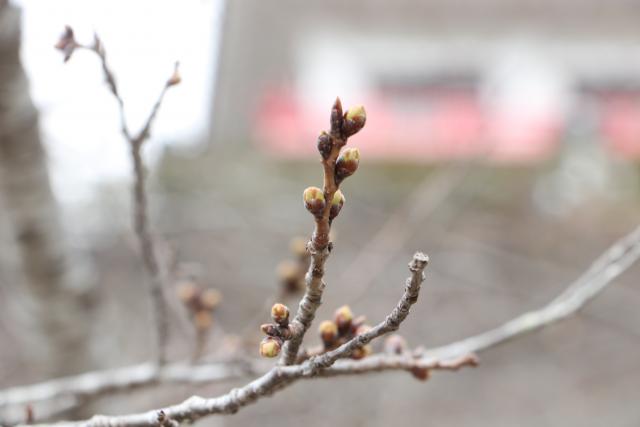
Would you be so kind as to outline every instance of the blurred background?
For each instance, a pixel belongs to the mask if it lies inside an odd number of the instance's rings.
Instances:
[[[365,104],[368,125],[348,143],[361,150],[360,170],[342,185],[347,201],[334,225],[335,247],[327,267],[327,288],[318,319],[328,318],[343,303],[375,323],[389,312],[400,294],[410,258],[415,250],[425,250],[432,259],[421,300],[401,329],[411,346],[434,347],[477,333],[550,301],[615,239],[634,228],[640,217],[640,2],[620,0],[482,0],[312,1],[204,0],[162,1],[0,0],[0,388],[101,368],[125,366],[150,359],[153,346],[146,276],[132,231],[129,150],[120,134],[117,104],[107,90],[96,56],[78,51],[66,65],[53,46],[68,23],[80,42],[91,43],[94,30],[101,36],[124,98],[127,121],[134,130],[141,126],[176,60],[181,62],[182,83],[168,92],[144,154],[149,168],[150,217],[164,264],[169,265],[172,336],[170,355],[175,361],[191,357],[194,333],[175,292],[186,281],[222,292],[201,358],[209,361],[230,349],[257,356],[258,328],[296,269],[295,237],[308,237],[314,224],[300,202],[304,187],[322,184],[315,143],[318,132],[328,127],[329,108],[338,94],[345,105]],[[404,373],[303,382],[228,417],[205,419],[199,425],[382,426],[403,421],[428,425],[545,426],[639,425],[640,329],[639,267],[635,266],[573,319],[483,353],[479,369],[436,374],[425,384]],[[63,417],[99,412],[124,413],[166,405],[196,393],[212,397],[243,381],[205,386],[162,388],[102,399]],[[299,294],[287,294],[284,301],[294,308]],[[310,344],[320,340],[310,332]]]

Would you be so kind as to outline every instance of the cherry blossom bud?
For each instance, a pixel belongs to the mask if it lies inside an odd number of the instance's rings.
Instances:
[[[272,358],[277,357],[281,350],[282,345],[282,341],[278,338],[268,336],[261,341],[259,349],[260,355],[263,357]]]
[[[203,307],[210,310],[214,308],[219,304],[222,299],[222,294],[218,290],[214,289],[207,289],[202,292],[200,298],[200,302]]]
[[[335,173],[337,182],[341,182],[345,178],[351,176],[357,170],[359,163],[360,158],[360,154],[358,148],[349,148],[344,150],[338,158],[336,164]]]
[[[359,131],[364,127],[366,120],[366,113],[364,108],[361,104],[353,107],[348,110],[344,117],[344,121],[342,125],[342,132],[344,136],[348,137],[353,135]]]
[[[344,120],[342,106],[340,99],[337,97],[332,107],[331,112],[330,120],[331,132],[332,135],[340,135]]]
[[[340,334],[343,335],[349,331],[351,326],[351,323],[353,319],[353,313],[348,305],[344,305],[336,310],[334,317],[335,323]]]
[[[332,147],[332,141],[330,136],[326,131],[322,131],[318,137],[317,144],[317,148],[323,159],[325,159],[329,157]]]
[[[207,330],[212,326],[213,322],[213,317],[211,312],[206,310],[200,310],[195,313],[193,319],[194,323],[197,329],[201,331]]]
[[[183,282],[178,285],[176,292],[178,297],[183,303],[188,304],[193,301],[196,297],[198,292],[197,286],[191,282]]]
[[[331,220],[337,217],[345,202],[345,198],[342,192],[338,189],[334,194],[331,205],[329,219]]]
[[[290,313],[288,308],[285,304],[277,303],[272,306],[271,313],[272,318],[278,325],[285,326],[288,324],[289,317]]]
[[[318,330],[325,347],[331,347],[335,342],[337,338],[338,334],[337,325],[333,322],[328,320],[321,322]]]
[[[303,192],[303,197],[306,209],[310,212],[315,215],[321,215],[324,210],[325,206],[325,199],[324,194],[322,190],[316,187],[309,187]]]
[[[284,260],[277,265],[277,275],[284,289],[288,293],[297,293],[301,288],[301,282],[303,279],[304,272],[302,272],[298,263],[290,260]]]
[[[308,239],[304,237],[296,237],[291,240],[290,245],[290,249],[293,254],[300,258],[306,258],[309,254],[307,247]]]

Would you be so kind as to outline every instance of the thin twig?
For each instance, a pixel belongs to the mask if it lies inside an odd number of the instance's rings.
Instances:
[[[407,317],[410,308],[417,300],[421,284],[424,279],[423,271],[429,259],[422,253],[416,253],[409,267],[411,273],[400,301],[384,321],[370,330],[354,338],[340,347],[332,351],[311,359],[300,365],[292,366],[276,366],[259,378],[244,386],[219,397],[210,399],[193,396],[180,404],[140,414],[127,415],[114,417],[102,416],[95,416],[89,420],[59,424],[59,425],[103,426],[158,426],[158,415],[161,410],[168,418],[177,422],[193,421],[208,415],[223,413],[234,413],[242,407],[289,385],[298,379],[318,376],[324,370],[331,367],[338,359],[347,356],[353,351],[374,339],[386,333],[397,329],[402,321]],[[394,366],[400,370],[401,362],[388,363],[388,369]],[[337,371],[330,371],[329,375],[342,375],[340,367]]]
[[[391,313],[387,316],[385,320],[364,333],[358,335],[344,344],[333,350],[318,356],[312,357],[301,365],[304,369],[309,369],[317,373],[319,371],[330,366],[338,359],[350,356],[354,351],[364,346],[373,340],[387,333],[397,330],[402,322],[408,316],[410,308],[417,301],[420,289],[420,286],[424,279],[423,272],[428,263],[428,257],[422,253],[418,252],[414,256],[409,268],[412,274],[407,280],[405,290],[401,299]]]
[[[451,344],[425,351],[416,359],[403,356],[373,355],[360,360],[341,359],[337,361],[330,367],[317,372],[318,376],[348,375],[391,370],[408,370],[415,366],[427,368],[438,364],[445,366],[452,361],[486,350],[563,319],[576,312],[601,292],[621,274],[634,264],[640,257],[640,227],[639,227],[615,243],[596,260],[583,275],[567,287],[561,294],[545,307],[517,317],[492,330]],[[61,397],[95,393],[102,395],[128,389],[127,380],[134,382],[137,377],[127,371],[136,372],[139,367],[123,368],[123,377],[113,375],[113,371],[99,371],[65,379],[0,391],[0,408],[15,406],[22,407],[28,403],[50,400]],[[198,366],[183,368],[192,370],[191,374],[173,378],[170,382],[193,383],[207,381],[207,377],[198,372]],[[138,381],[139,387],[166,382],[162,376],[157,380],[146,382]],[[140,369],[153,369],[152,365],[139,365]],[[120,379],[125,379],[120,388],[116,384]],[[265,365],[259,365],[257,369],[259,373]]]
[[[640,259],[640,226],[633,231],[617,241],[599,257],[593,262],[586,272],[573,282],[559,295],[547,305],[539,309],[521,315],[492,330],[440,347],[429,350],[424,353],[424,357],[447,358],[484,350],[490,348],[514,338],[536,330],[572,315],[601,292],[615,279]]]
[[[290,365],[295,363],[299,349],[305,334],[309,328],[322,301],[322,296],[325,286],[323,279],[324,275],[324,266],[332,248],[330,242],[331,221],[330,216],[333,198],[339,188],[339,184],[336,180],[336,162],[342,148],[346,145],[348,138],[341,130],[343,115],[341,100],[337,98],[331,110],[331,130],[329,136],[331,140],[331,148],[328,154],[322,156],[322,163],[324,175],[323,189],[325,204],[324,210],[315,218],[315,228],[310,241],[307,247],[311,256],[311,262],[305,277],[305,293],[299,304],[298,310],[291,324],[292,335],[290,339],[285,342],[279,364]]]
[[[161,365],[166,362],[166,349],[169,336],[169,329],[167,307],[163,293],[164,285],[164,279],[160,270],[152,236],[149,228],[148,207],[145,185],[145,179],[146,173],[142,157],[141,150],[144,143],[150,136],[150,132],[167,90],[172,86],[178,84],[180,80],[177,62],[172,74],[163,87],[158,98],[153,107],[141,130],[134,136],[127,125],[123,99],[120,94],[115,75],[107,61],[106,51],[100,38],[95,34],[93,45],[81,45],[74,40],[72,30],[68,28],[68,33],[76,48],[86,49],[96,54],[101,62],[101,66],[105,79],[110,91],[117,101],[119,111],[121,130],[124,137],[129,144],[134,174],[134,180],[132,188],[134,209],[133,214],[134,229],[138,240],[145,268],[151,279],[150,286],[150,294],[156,331],[157,349],[156,353],[157,363]]]

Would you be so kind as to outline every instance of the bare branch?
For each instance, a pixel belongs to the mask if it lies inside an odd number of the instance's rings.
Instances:
[[[320,370],[306,369],[307,375],[315,374],[320,377],[359,374],[392,370],[410,370],[415,367],[430,369],[452,369],[457,366],[474,365],[473,353],[483,351],[565,318],[574,313],[596,296],[640,258],[640,226],[632,232],[615,243],[589,267],[586,273],[575,281],[547,306],[518,317],[492,330],[442,347],[424,351],[420,357],[379,355],[370,356],[360,360],[338,359],[332,366]],[[119,370],[122,375],[114,375],[113,371],[101,371],[49,382],[0,391],[0,408],[53,399],[63,396],[102,394],[130,389],[128,382],[136,382],[139,387],[167,382],[196,383],[210,381],[215,374],[206,375],[198,369],[209,370],[206,366],[181,367],[178,375],[161,374],[156,380],[148,371],[154,368],[150,363]],[[225,377],[221,366],[213,365],[211,369],[218,370],[220,380],[236,376],[230,375]],[[252,361],[248,370],[261,371],[265,366]],[[278,368],[298,372],[302,365]],[[168,365],[160,372],[171,371],[173,365]],[[153,380],[144,382],[145,375]]]
[[[134,136],[129,129],[127,125],[123,99],[120,93],[114,73],[107,61],[106,48],[96,33],[93,45],[82,45],[75,40],[72,28],[67,27],[65,33],[56,47],[66,52],[65,61],[69,59],[74,49],[79,48],[88,50],[95,53],[99,57],[105,80],[118,105],[121,125],[121,131],[124,137],[129,144],[134,173],[133,194],[134,210],[133,215],[134,228],[139,244],[145,267],[151,279],[150,294],[153,310],[154,323],[156,327],[157,353],[156,355],[158,364],[165,363],[169,329],[167,311],[167,305],[163,295],[164,279],[159,267],[158,257],[156,253],[152,236],[149,229],[149,225],[147,201],[145,186],[145,170],[141,152],[142,145],[150,136],[150,132],[167,90],[181,81],[178,72],[178,63],[176,62],[173,73],[166,82],[145,123],[139,133]]]
[[[364,346],[373,340],[387,333],[397,330],[402,322],[408,316],[410,308],[417,301],[420,289],[420,286],[424,279],[423,272],[428,263],[428,257],[422,253],[418,252],[414,256],[409,268],[412,274],[407,280],[404,294],[397,305],[384,321],[380,323],[366,332],[358,335],[349,341],[334,350],[330,351],[318,356],[313,357],[301,365],[307,369],[317,372],[332,365],[337,359],[347,357],[355,350]]]
[[[291,366],[276,366],[259,378],[244,386],[217,398],[207,399],[195,396],[188,399],[181,404],[140,414],[113,417],[103,416],[95,416],[89,420],[78,422],[64,423],[59,425],[108,426],[158,426],[158,414],[162,411],[165,417],[176,422],[193,421],[207,415],[223,413],[234,413],[240,408],[289,385],[297,379],[315,377],[326,368],[330,367],[340,358],[346,356],[357,348],[386,333],[397,329],[402,321],[407,317],[410,307],[417,301],[420,285],[424,279],[423,271],[429,259],[422,253],[416,253],[409,267],[412,273],[406,284],[404,292],[397,305],[384,321],[369,331],[360,335],[333,351],[310,359],[301,365]],[[402,361],[392,360],[383,367],[370,366],[370,370],[394,369],[406,369],[412,362],[406,358]],[[339,367],[335,372],[330,372],[329,375],[340,375],[344,369]],[[438,363],[433,362],[432,367],[437,369]]]
[[[616,242],[599,257],[591,265],[584,273],[564,290],[558,297],[542,308],[521,315],[492,330],[476,335],[448,345],[426,351],[424,357],[446,358],[455,357],[470,353],[484,350],[505,342],[511,339],[536,330],[572,315],[601,292],[615,279],[635,263],[640,257],[640,226],[633,231]]]

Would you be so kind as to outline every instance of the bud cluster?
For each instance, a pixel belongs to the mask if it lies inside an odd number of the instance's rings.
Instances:
[[[366,318],[361,316],[355,318],[349,306],[345,305],[335,311],[333,320],[326,320],[320,323],[319,328],[319,334],[323,343],[323,351],[325,352],[334,349],[347,342],[356,336],[366,332],[370,329],[369,325],[365,324]],[[372,350],[371,345],[365,345],[352,353],[350,358],[357,359],[361,359],[371,354]]]
[[[261,325],[262,332],[267,336],[261,341],[259,349],[260,355],[263,357],[272,358],[278,356],[285,341],[291,338],[292,333],[289,324],[290,310],[285,304],[277,303],[271,307],[271,317],[274,322]]]
[[[362,105],[357,105],[349,109],[343,113],[342,105],[340,100],[338,97],[331,108],[330,123],[330,133],[332,137],[345,139],[359,132],[364,126],[366,122],[366,111]]]
[[[330,132],[322,131],[319,135],[317,141],[317,147],[325,165],[328,161],[334,173],[333,178],[337,187],[346,178],[354,174],[359,166],[360,154],[358,148],[347,148],[341,154],[340,151],[346,143],[348,138],[362,129],[366,121],[366,113],[363,106],[359,105],[350,108],[347,112],[343,113],[341,101],[337,98],[331,110],[330,121]],[[331,193],[327,194],[321,189],[317,187],[308,187],[303,194],[303,198],[306,209],[318,219],[322,218],[326,211],[328,202],[330,202],[329,213],[329,220],[332,221],[339,213],[346,199],[339,189],[331,196]],[[331,200],[327,200],[330,196]]]
[[[177,290],[178,297],[187,309],[195,327],[199,332],[203,332],[211,328],[213,324],[213,311],[219,304],[222,299],[222,295],[218,290],[210,288],[204,288],[192,281],[184,281],[178,285]]]

